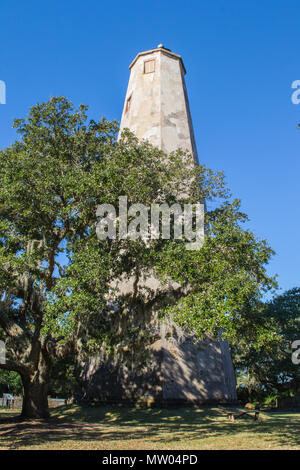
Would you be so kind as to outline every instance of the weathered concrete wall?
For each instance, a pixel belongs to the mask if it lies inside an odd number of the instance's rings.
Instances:
[[[233,370],[229,370],[226,356],[230,355],[228,345],[226,341],[208,340],[199,342],[195,344],[192,338],[187,338],[180,344],[165,344],[163,347],[163,360],[162,364],[163,386],[163,397],[164,401],[201,402],[231,402],[236,400],[235,384]],[[226,367],[223,366],[227,362]]]
[[[117,403],[122,402],[141,402],[149,404],[165,404],[218,403],[231,403],[236,401],[236,385],[227,341],[220,341],[208,339],[196,343],[191,335],[184,334],[179,337],[175,334],[168,340],[163,338],[152,344],[150,360],[141,369],[133,367],[129,368],[121,364],[116,365],[108,360],[106,362],[98,361],[96,357],[87,365],[84,371],[84,378],[86,385],[84,399],[89,401]]]

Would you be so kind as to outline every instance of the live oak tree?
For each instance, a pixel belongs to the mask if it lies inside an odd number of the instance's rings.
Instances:
[[[119,275],[149,262],[144,244],[138,241],[131,244],[126,241],[110,240],[99,241],[96,236],[96,209],[98,204],[109,203],[118,206],[118,195],[127,195],[129,204],[136,202],[147,204],[160,199],[163,187],[165,201],[172,200],[175,184],[179,190],[185,180],[179,176],[184,167],[183,160],[175,156],[167,162],[160,151],[145,143],[139,144],[129,133],[120,143],[116,142],[117,123],[87,121],[85,105],[74,111],[72,104],[64,98],[54,98],[47,102],[33,107],[27,120],[17,120],[14,125],[22,138],[0,153],[0,283],[1,294],[0,315],[0,335],[6,342],[7,362],[0,365],[1,369],[18,372],[22,378],[24,394],[22,415],[28,417],[48,417],[47,393],[52,362],[80,350],[91,327],[101,336],[107,334],[109,321],[107,317],[107,295],[111,289],[111,281]],[[220,187],[220,176],[212,177],[212,186]]]
[[[200,166],[193,169],[187,154],[178,150],[168,157],[146,142],[140,142],[127,131],[117,143],[117,125],[113,122],[88,120],[85,105],[76,110],[66,98],[59,97],[33,107],[27,119],[14,121],[21,139],[0,153],[0,336],[6,342],[7,360],[0,368],[20,373],[24,391],[22,416],[27,417],[45,417],[49,415],[47,398],[51,365],[71,354],[80,354],[84,351],[97,351],[102,340],[116,348],[133,348],[151,333],[148,323],[154,310],[164,316],[169,315],[182,326],[194,330],[200,338],[204,334],[216,335],[221,327],[233,335],[237,324],[247,313],[244,305],[260,296],[262,291],[270,289],[275,282],[266,275],[265,266],[273,252],[265,241],[257,241],[252,233],[241,227],[245,217],[240,211],[238,201],[229,202],[227,189],[222,175]],[[196,202],[200,199],[225,201],[206,215],[206,240],[200,251],[185,250],[185,240],[159,240],[98,239],[96,232],[97,221],[96,210],[99,204],[108,203],[118,207],[118,198],[127,195],[129,205],[139,203],[148,206],[152,203]],[[139,279],[148,272],[152,272],[164,282],[176,281],[181,287],[174,292],[151,292],[145,301],[136,284],[131,295],[121,295],[113,286],[114,281],[123,277]]]
[[[90,213],[94,210],[91,200],[93,193],[85,178],[106,148],[113,141],[114,125],[106,122],[92,123],[85,127],[85,107],[81,106],[79,110],[73,113],[71,105],[64,99],[52,99],[49,103],[33,107],[27,121],[17,120],[14,125],[23,138],[0,154],[0,234],[1,238],[0,253],[1,264],[0,273],[1,299],[0,324],[6,344],[8,360],[0,368],[20,373],[23,382],[24,394],[22,415],[29,417],[48,417],[47,391],[52,357],[63,357],[74,349],[75,332],[69,335],[64,334],[63,323],[58,321],[58,329],[63,328],[61,337],[42,332],[45,325],[45,303],[57,280],[65,271],[64,260],[59,257],[72,241],[84,236],[90,225]]]

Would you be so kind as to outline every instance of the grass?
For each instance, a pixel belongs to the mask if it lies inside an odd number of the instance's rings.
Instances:
[[[164,409],[142,409],[106,406],[95,408],[85,408],[75,405],[53,408],[51,419],[46,421],[38,420],[19,421],[18,412],[9,410],[0,410],[0,449],[48,449],[65,450],[74,449],[121,450],[152,449],[156,450],[215,449],[300,449],[300,413],[288,412],[261,413],[263,419],[258,423],[247,418],[231,422],[227,418],[228,409],[220,407]]]

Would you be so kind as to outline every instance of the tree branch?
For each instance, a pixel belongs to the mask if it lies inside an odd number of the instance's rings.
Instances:
[[[25,375],[29,373],[29,369],[25,366],[9,360],[10,361],[6,361],[4,364],[0,363],[0,369],[4,370],[13,371],[20,373],[21,375]]]
[[[17,323],[15,323],[5,311],[5,306],[4,308],[3,302],[0,302],[0,325],[8,336],[12,338],[18,338],[22,336],[24,336],[25,332]]]

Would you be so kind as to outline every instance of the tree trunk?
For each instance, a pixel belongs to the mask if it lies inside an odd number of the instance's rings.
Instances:
[[[41,367],[32,375],[28,376],[23,376],[22,379],[24,391],[22,411],[21,417],[25,418],[47,418],[51,415],[49,414],[48,401],[48,394],[49,374],[50,370],[48,366],[44,365]]]

